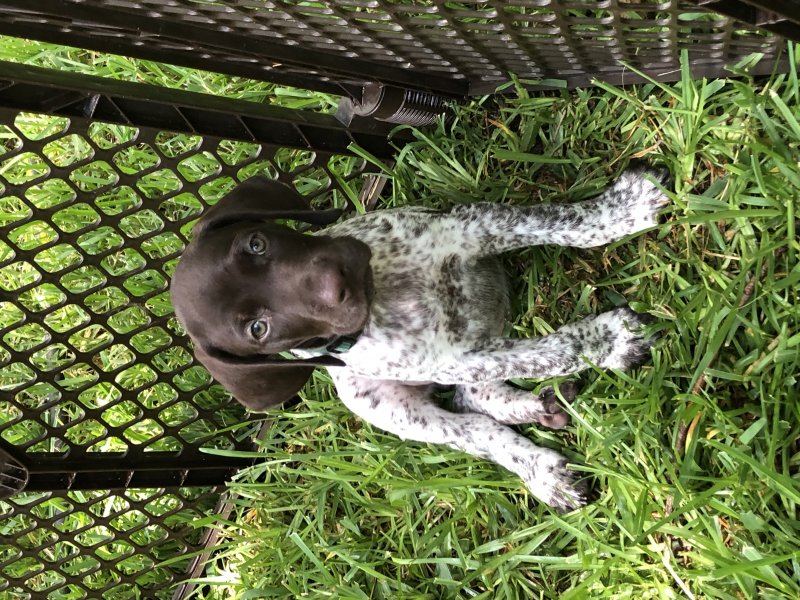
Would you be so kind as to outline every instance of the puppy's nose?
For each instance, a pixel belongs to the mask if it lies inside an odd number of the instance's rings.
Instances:
[[[316,282],[317,286],[317,297],[320,302],[328,306],[336,306],[342,304],[347,299],[348,294],[344,270],[340,267],[334,264],[326,264],[319,269]]]

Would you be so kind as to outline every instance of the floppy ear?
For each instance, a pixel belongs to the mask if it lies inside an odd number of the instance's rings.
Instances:
[[[263,411],[276,406],[293,397],[303,386],[311,376],[315,366],[306,364],[299,360],[297,365],[292,361],[284,361],[278,364],[257,364],[246,360],[238,361],[233,357],[229,359],[212,355],[199,344],[195,344],[195,356],[219,383],[223,385],[241,404],[254,411]]]
[[[335,221],[343,212],[337,208],[319,211],[312,210],[304,199],[294,189],[283,183],[263,177],[253,177],[235,188],[214,206],[204,213],[195,226],[194,233],[195,238],[205,231],[241,221],[265,221],[284,218],[302,221],[314,225],[327,225]]]

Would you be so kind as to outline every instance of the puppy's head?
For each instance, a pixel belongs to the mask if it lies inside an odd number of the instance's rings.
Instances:
[[[194,343],[196,357],[242,404],[261,411],[291,398],[309,378],[316,363],[325,362],[282,359],[275,355],[288,350],[324,346],[337,337],[359,332],[367,321],[371,297],[370,251],[366,245],[352,238],[305,235],[273,222],[284,217],[322,226],[336,220],[340,211],[312,211],[300,196],[282,183],[260,178],[242,184],[201,217],[193,232],[193,239],[185,251],[172,278],[171,295],[176,314]]]

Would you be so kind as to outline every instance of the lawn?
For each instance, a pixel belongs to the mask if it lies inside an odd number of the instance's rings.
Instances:
[[[655,316],[661,338],[648,365],[629,373],[595,371],[581,378],[583,391],[571,410],[573,426],[559,433],[523,428],[533,440],[564,449],[596,479],[597,501],[564,517],[533,501],[519,480],[495,466],[439,447],[402,442],[354,419],[338,402],[323,373],[305,391],[305,403],[278,414],[263,447],[264,461],[238,476],[232,488],[238,495],[235,517],[222,524],[227,542],[209,570],[209,579],[220,582],[215,597],[270,598],[400,598],[796,598],[800,596],[798,399],[796,378],[800,361],[796,212],[800,190],[800,95],[795,74],[757,81],[747,78],[645,85],[625,90],[607,86],[561,93],[525,94],[459,108],[453,122],[414,134],[415,142],[400,147],[385,205],[423,204],[435,206],[478,199],[511,203],[570,202],[596,194],[634,157],[668,167],[676,183],[662,227],[590,252],[545,246],[510,256],[506,262],[514,280],[515,335],[544,335],[562,324],[624,302]]]
[[[533,500],[517,478],[493,465],[444,448],[401,441],[360,422],[339,403],[324,371],[316,373],[300,404],[275,412],[256,465],[238,475],[230,487],[236,504],[229,519],[204,519],[222,529],[222,539],[197,598],[482,599],[683,598],[800,598],[800,428],[797,373],[800,362],[797,213],[800,184],[800,89],[796,73],[751,80],[744,62],[731,80],[691,80],[686,73],[679,83],[532,93],[518,87],[502,98],[478,100],[455,109],[455,118],[427,130],[410,130],[414,140],[399,147],[393,168],[373,164],[391,180],[378,208],[411,204],[437,206],[480,199],[508,203],[571,202],[597,194],[634,158],[667,167],[675,182],[660,227],[596,250],[538,247],[505,258],[513,283],[513,336],[545,335],[565,323],[628,301],[636,310],[653,314],[660,337],[648,365],[627,373],[592,370],[580,377],[582,392],[570,409],[572,425],[558,432],[522,427],[532,440],[561,449],[595,479],[596,500],[587,507],[562,516]],[[170,76],[152,82],[263,101],[273,93],[260,84],[170,69]],[[88,60],[49,48],[36,59],[115,67],[114,60],[93,56]],[[285,90],[281,93],[308,108],[328,111],[332,102]],[[166,67],[131,62],[124,72],[142,78]],[[543,382],[520,382],[536,390]]]

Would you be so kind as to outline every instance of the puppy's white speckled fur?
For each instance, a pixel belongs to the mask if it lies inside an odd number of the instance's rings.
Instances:
[[[515,377],[543,378],[574,373],[592,364],[605,368],[625,369],[640,363],[647,356],[651,341],[641,336],[642,317],[623,307],[564,326],[551,335],[534,339],[500,338],[507,307],[505,278],[494,254],[533,245],[548,244],[589,247],[605,244],[656,225],[657,212],[667,202],[658,184],[666,179],[663,172],[635,168],[627,170],[609,189],[596,198],[573,204],[520,207],[481,203],[456,207],[447,212],[410,208],[369,213],[326,229],[323,235],[355,237],[370,246],[375,293],[368,323],[354,347],[340,357],[347,366],[329,369],[343,403],[365,420],[404,439],[443,444],[495,462],[519,475],[536,498],[565,511],[585,503],[585,489],[557,452],[537,446],[505,425],[534,422],[550,427],[563,427],[568,419],[549,389],[537,397],[502,382]],[[424,382],[456,385],[455,407],[461,412],[446,411],[435,403]]]

